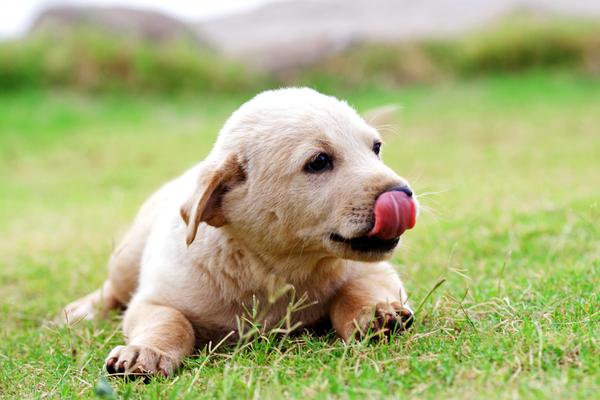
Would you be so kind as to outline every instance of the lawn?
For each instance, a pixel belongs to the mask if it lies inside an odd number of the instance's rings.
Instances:
[[[388,133],[383,153],[385,161],[412,183],[425,208],[415,230],[408,233],[394,259],[415,305],[422,304],[413,330],[386,343],[343,343],[332,334],[278,338],[268,334],[243,346],[198,351],[172,379],[154,379],[148,384],[106,378],[102,362],[112,346],[123,343],[117,314],[104,321],[83,322],[67,328],[52,322],[66,303],[98,287],[105,277],[107,257],[139,206],[155,188],[206,155],[223,121],[250,95],[198,97],[144,97],[23,91],[0,95],[0,398],[92,398],[96,396],[131,398],[293,398],[362,397],[427,398],[589,398],[600,389],[600,80],[535,72],[520,76],[497,76],[479,80],[393,90],[385,88],[337,93],[361,110],[391,102],[402,104],[397,128]]]

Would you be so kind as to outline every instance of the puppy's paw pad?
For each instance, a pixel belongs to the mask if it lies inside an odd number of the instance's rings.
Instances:
[[[375,306],[367,309],[356,319],[357,327],[354,338],[361,339],[370,335],[368,334],[374,334],[373,338],[378,338],[389,337],[392,333],[405,331],[411,327],[414,321],[414,316],[412,310],[408,307],[399,302],[390,302],[392,303],[381,302]]]
[[[177,365],[176,361],[171,358],[152,348],[143,346],[130,345],[118,346],[113,349],[105,361],[105,367],[109,375],[128,377],[134,377],[139,376],[144,377],[160,375],[167,377],[172,374]]]
[[[400,302],[394,302],[390,303],[380,303],[376,305],[375,312],[375,316],[374,320],[376,324],[380,329],[397,330],[404,331],[411,327],[414,319],[412,310],[407,306],[402,305]]]

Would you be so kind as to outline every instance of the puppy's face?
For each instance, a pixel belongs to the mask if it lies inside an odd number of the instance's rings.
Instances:
[[[382,139],[377,131],[369,125],[347,104],[308,89],[285,89],[259,95],[236,112],[224,127],[216,146],[222,154],[234,154],[243,178],[228,186],[222,196],[223,227],[251,248],[260,253],[283,257],[295,254],[317,254],[364,261],[376,261],[388,257],[399,242],[399,233],[407,228],[388,224],[386,234],[374,234],[375,218],[389,218],[385,211],[387,204],[378,205],[383,211],[376,212],[376,203],[382,194],[391,190],[401,190],[403,198],[393,193],[391,202],[412,196],[407,183],[381,161]],[[409,199],[413,207],[416,214],[416,201]]]

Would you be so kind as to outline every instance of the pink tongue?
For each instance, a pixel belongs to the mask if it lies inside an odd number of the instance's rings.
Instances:
[[[374,213],[375,215],[375,223],[373,228],[368,235],[387,240],[399,237],[405,230],[413,228],[416,222],[416,210],[414,202],[405,192],[395,191],[382,193],[376,200]]]

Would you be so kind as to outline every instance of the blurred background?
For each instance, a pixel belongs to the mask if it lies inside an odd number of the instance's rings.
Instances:
[[[25,0],[4,6],[0,18],[0,37],[5,38],[0,48],[0,87],[4,90],[17,90],[29,87],[67,88],[85,91],[173,92],[256,91],[272,86],[297,84],[333,87],[399,86],[417,82],[434,82],[501,72],[515,73],[536,68],[567,68],[590,74],[600,74],[600,2],[593,0],[426,0],[416,2],[409,0],[223,0],[153,2],[149,0],[107,1],[100,0],[84,1]]]
[[[423,207],[416,228],[406,234],[394,260],[415,305],[426,299],[414,330],[398,346],[371,347],[396,367],[381,369],[374,363],[347,360],[339,342],[323,342],[327,352],[298,351],[286,365],[249,354],[249,361],[197,362],[196,369],[184,369],[172,383],[155,385],[156,398],[176,398],[178,387],[215,397],[309,397],[336,389],[339,396],[469,398],[591,398],[597,393],[600,259],[600,0],[316,0],[88,1],[20,0],[3,3],[0,12],[0,316],[0,365],[0,397],[81,397],[96,385],[106,350],[122,341],[115,318],[67,330],[43,329],[65,304],[99,287],[106,275],[107,259],[143,201],[158,187],[207,155],[223,122],[238,106],[261,90],[288,85],[306,85],[347,100],[360,111],[392,103],[400,105],[396,120],[384,130],[383,158],[388,165],[410,181]],[[427,300],[427,295],[442,276],[447,281]],[[231,362],[237,376],[221,379]],[[295,360],[313,365],[313,370],[293,367]],[[262,367],[273,364],[281,366],[274,374]],[[114,383],[128,396],[127,383]],[[326,353],[335,358],[323,362]]]

